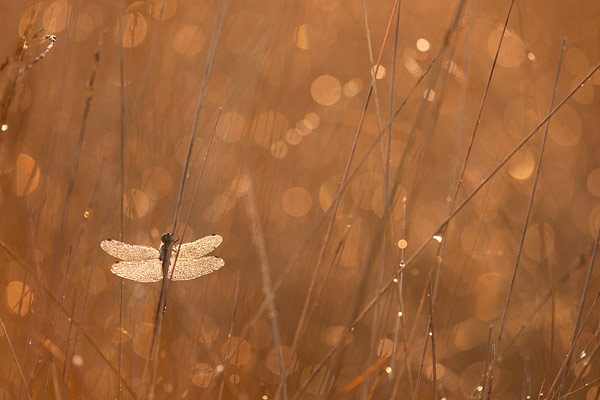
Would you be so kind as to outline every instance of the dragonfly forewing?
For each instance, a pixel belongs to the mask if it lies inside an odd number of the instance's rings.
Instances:
[[[187,243],[182,244],[180,248],[176,244],[174,247],[174,257],[178,249],[178,258],[198,258],[202,257],[211,252],[216,248],[222,243],[223,239],[220,235],[213,235],[204,237],[193,242]]]
[[[155,248],[139,245],[133,245],[110,239],[107,239],[102,241],[100,245],[102,249],[112,256],[125,261],[135,261],[157,259],[159,258],[159,251]]]

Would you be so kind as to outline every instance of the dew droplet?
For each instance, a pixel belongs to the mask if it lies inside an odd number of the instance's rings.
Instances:
[[[83,215],[85,219],[88,219],[90,215],[91,214],[87,211],[85,211]]]
[[[427,100],[429,102],[433,102],[435,99],[436,93],[434,90],[430,89],[426,89],[423,93],[423,98]]]
[[[384,66],[380,65],[377,65],[372,68],[373,75],[374,73],[377,80],[383,79],[386,75],[386,70]]]
[[[72,356],[72,361],[73,365],[79,367],[83,365],[83,358],[79,355],[76,354]]]
[[[439,243],[443,242],[442,241],[442,236],[440,235],[434,235],[433,238],[435,240]]]
[[[6,124],[2,124],[0,128],[2,132],[4,132],[8,130],[8,125]]]
[[[419,51],[424,52],[428,51],[430,49],[430,45],[429,41],[423,38],[417,39],[416,46]]]

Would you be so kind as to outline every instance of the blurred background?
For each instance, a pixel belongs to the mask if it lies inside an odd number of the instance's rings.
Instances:
[[[358,399],[559,398],[598,399],[600,364],[597,358],[599,272],[589,269],[600,220],[599,72],[562,103],[600,60],[600,2],[574,2],[306,0],[297,2],[156,0],[108,2],[0,1],[0,194],[0,398],[5,399],[48,398],[271,399],[354,398]],[[160,335],[153,334],[161,284],[123,280],[109,272],[114,259],[98,246],[105,237],[158,248],[161,233],[171,232],[191,137],[193,145],[176,236],[185,243],[215,233],[225,239],[214,253],[225,260],[225,267],[205,277],[170,284]],[[553,118],[519,147],[559,102]],[[158,345],[155,362],[149,359],[151,342]]]

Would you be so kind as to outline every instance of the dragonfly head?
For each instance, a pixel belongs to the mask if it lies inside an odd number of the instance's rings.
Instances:
[[[166,244],[173,240],[173,237],[174,235],[170,233],[164,233],[161,237],[161,242],[165,244]]]

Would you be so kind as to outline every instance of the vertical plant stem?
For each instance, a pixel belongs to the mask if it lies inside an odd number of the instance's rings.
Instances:
[[[546,127],[540,148],[537,164],[528,204],[517,253],[510,284],[509,286],[503,313],[496,342],[496,354],[500,353],[500,346],[506,320],[506,318],[518,270],[521,255],[532,209],[542,164],[545,147],[549,130],[549,121],[546,122]],[[560,74],[565,46],[565,40],[563,39],[561,47],[553,91],[551,97],[549,112],[553,109],[558,82]],[[496,360],[492,359],[490,366],[490,372]]]
[[[2,328],[3,332],[5,336],[15,363],[19,372],[21,378],[23,386],[24,384],[26,394],[28,399],[31,400],[29,389],[24,375],[16,354],[15,350],[13,346],[6,328],[0,316],[0,324]]]
[[[581,296],[579,309],[575,324],[571,341],[568,352],[565,359],[565,367],[562,373],[561,382],[558,391],[557,399],[561,399],[562,394],[566,381],[567,376],[569,372],[571,360],[578,335],[579,327],[585,303],[585,299],[588,291],[598,247],[598,243],[600,239],[600,228],[599,226],[595,239],[592,255],[590,261],[586,278]]]
[[[282,388],[283,399],[287,399],[286,382],[286,378],[281,350],[281,339],[276,307],[274,301],[273,291],[270,274],[271,274],[263,231],[257,211],[254,199],[252,181],[246,197],[246,211],[249,219],[253,242],[258,252],[264,293],[270,299],[269,306],[269,317],[271,324],[277,357],[280,376],[280,384]]]
[[[124,242],[124,223],[125,171],[125,115],[124,68],[123,27],[124,9],[123,0],[119,0],[119,5],[120,9],[119,16],[119,60],[120,82],[120,191],[120,240]],[[123,278],[119,278],[119,328],[118,359],[117,400],[121,400],[121,391],[122,359],[122,342],[123,320],[123,305],[124,283]]]
[[[239,287],[239,281],[240,273],[238,270],[236,281],[236,285],[234,297],[234,302],[231,320],[230,326],[227,338],[227,344],[225,356],[224,366],[222,378],[219,390],[219,400],[222,400],[223,395],[224,383],[226,378],[225,374],[229,365],[230,353],[231,342],[237,308]]]

